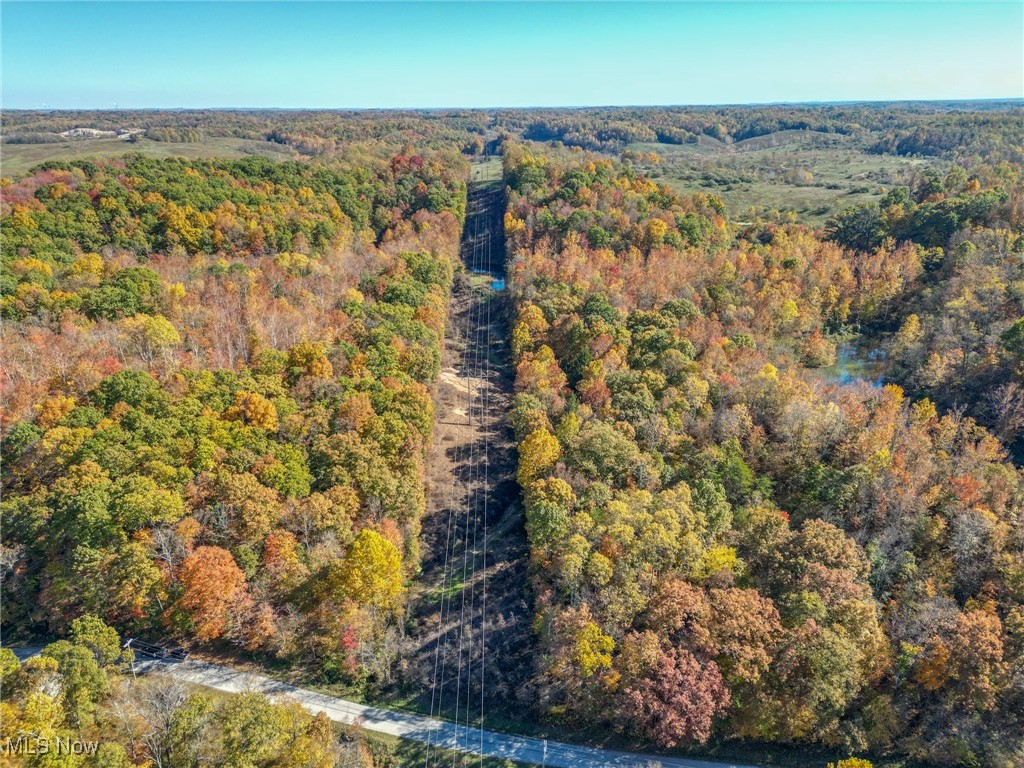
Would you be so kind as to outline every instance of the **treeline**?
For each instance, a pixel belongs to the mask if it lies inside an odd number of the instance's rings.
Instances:
[[[228,137],[272,141],[288,145],[307,155],[343,154],[350,145],[372,143],[389,146],[407,141],[423,149],[440,149],[462,145],[475,135],[483,135],[487,125],[487,113],[468,110],[391,111],[381,110],[202,110],[22,111],[5,111],[0,118],[0,125],[6,142],[23,141],[45,134],[56,134],[78,126],[106,130],[143,128],[147,138],[159,141],[197,141],[204,137]]]
[[[203,135],[199,129],[194,127],[186,128],[160,127],[146,129],[143,134],[146,138],[162,142],[189,143],[197,143],[203,140]]]
[[[866,110],[835,107],[781,107],[697,107],[599,108],[572,110],[530,110],[501,112],[497,115],[496,124],[521,134],[524,139],[543,141],[556,140],[566,144],[596,151],[617,152],[631,142],[656,142],[668,144],[696,143],[703,137],[730,143],[785,130],[802,130],[847,134],[865,131],[873,121]]]
[[[786,130],[797,130],[854,136],[872,151],[908,155],[956,157],[979,157],[990,161],[1007,160],[1020,164],[1024,158],[1020,136],[1024,135],[1024,113],[1018,101],[992,103],[948,103],[799,106],[604,108],[500,111],[495,116],[495,126],[532,141],[556,141],[590,150],[617,153],[631,142],[694,143],[704,140],[731,143]]]
[[[880,129],[880,139],[872,146],[873,151],[907,155],[965,157],[977,156],[990,161],[1005,160],[1016,163],[1024,162],[1024,144],[1021,139],[1023,115],[1019,101],[1008,113],[975,113],[967,114],[956,112],[923,116],[917,115],[915,119]]]
[[[519,478],[525,497],[542,656],[535,681],[539,714],[568,724],[608,726],[663,747],[742,737],[793,744],[818,742],[851,752],[891,753],[946,764],[1013,765],[1020,761],[1024,696],[1024,482],[996,438],[956,411],[942,415],[930,399],[909,400],[897,386],[831,386],[806,369],[834,355],[830,329],[895,310],[919,270],[917,246],[888,243],[869,253],[844,250],[796,226],[766,228],[732,241],[712,199],[677,197],[617,165],[514,145],[506,153],[510,285],[515,305],[516,398],[512,418],[519,443]],[[593,219],[610,238],[589,238],[587,227]]]
[[[202,643],[223,643],[313,666],[322,679],[352,683],[388,680],[401,643],[405,581],[417,571],[420,518],[424,509],[424,457],[432,432],[433,408],[427,387],[437,376],[465,196],[465,167],[457,152],[429,157],[399,154],[349,169],[292,163],[151,160],[135,157],[106,164],[49,165],[3,189],[3,299],[7,322],[4,358],[4,637],[64,634],[74,619],[88,613],[132,632]]]
[[[424,148],[473,147],[489,130],[536,141],[559,141],[567,145],[617,154],[632,142],[693,143],[704,141],[729,144],[781,131],[794,130],[853,136],[867,150],[884,153],[1024,162],[1024,111],[1019,100],[982,102],[879,103],[805,106],[795,105],[712,107],[614,107],[575,109],[501,110],[402,110],[305,110],[283,111],[252,110],[58,111],[5,111],[0,120],[5,142],[36,142],[77,126],[108,130],[143,128],[147,137],[161,141],[195,141],[199,137],[233,137],[283,143],[306,155],[336,155],[352,144],[408,142]]]

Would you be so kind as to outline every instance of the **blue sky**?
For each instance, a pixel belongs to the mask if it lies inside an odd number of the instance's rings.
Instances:
[[[4,2],[2,6],[2,105],[6,108],[265,107],[441,107],[741,103],[783,101],[988,98],[1024,96],[1024,2],[814,2],[546,3],[112,2]]]

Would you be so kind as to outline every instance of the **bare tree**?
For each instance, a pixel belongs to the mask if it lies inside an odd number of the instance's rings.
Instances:
[[[1012,442],[1024,427],[1024,389],[1016,382],[1008,382],[996,388],[986,395],[986,403],[992,418],[995,433],[1006,443]]]
[[[155,558],[159,561],[164,563],[167,569],[168,578],[172,582],[176,581],[175,569],[187,555],[187,549],[185,543],[179,533],[172,528],[154,528],[152,540]]]
[[[171,765],[171,737],[175,715],[188,696],[188,690],[184,684],[164,676],[157,676],[153,678],[123,683],[111,698],[108,705],[108,711],[122,738],[133,762],[148,758],[155,768],[166,768]]]

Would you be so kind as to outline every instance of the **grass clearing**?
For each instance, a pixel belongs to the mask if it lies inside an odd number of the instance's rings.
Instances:
[[[230,137],[205,137],[201,141],[187,143],[159,142],[144,138],[134,143],[114,138],[68,140],[60,143],[36,144],[0,144],[0,173],[5,176],[15,176],[26,172],[36,165],[50,160],[105,159],[121,156],[128,153],[138,153],[154,158],[183,157],[189,159],[219,157],[233,159],[257,155],[283,160],[297,157],[296,153],[286,146],[270,142]]]
[[[672,145],[653,143],[630,144],[631,150],[657,153],[663,160],[657,164],[640,164],[641,169],[652,178],[686,194],[699,192],[720,194],[734,219],[745,219],[773,211],[796,213],[799,220],[818,227],[830,216],[847,207],[879,199],[885,189],[904,182],[916,169],[938,161],[868,153],[857,138],[807,131],[781,131],[728,145],[707,143]]]
[[[472,158],[470,161],[470,182],[489,182],[501,181],[502,175],[502,162],[500,156],[486,156],[488,157]]]

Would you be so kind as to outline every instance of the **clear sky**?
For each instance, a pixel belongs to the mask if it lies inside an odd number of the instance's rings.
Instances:
[[[551,3],[111,2],[16,2],[2,1],[2,106],[6,108],[266,107],[446,107],[738,103],[788,101],[991,98],[1024,96],[1024,2],[807,2]]]

